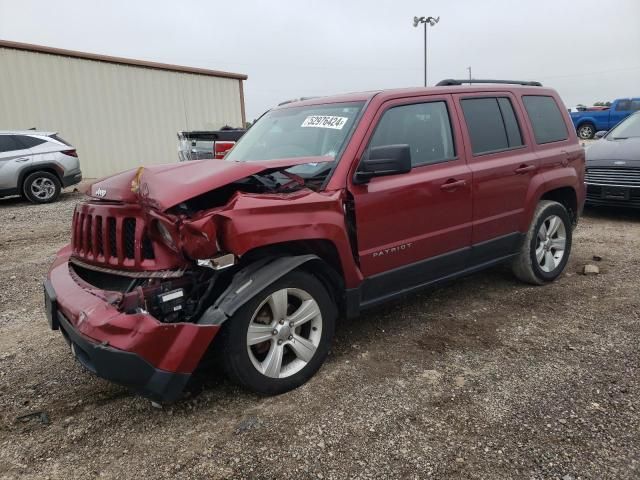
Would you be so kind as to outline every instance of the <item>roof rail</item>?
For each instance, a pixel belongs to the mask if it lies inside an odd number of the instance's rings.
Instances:
[[[466,84],[466,83],[471,84],[513,84],[527,86],[536,86],[541,87],[542,85],[540,82],[534,81],[502,80],[486,79],[446,79],[437,83],[436,86],[450,86]]]

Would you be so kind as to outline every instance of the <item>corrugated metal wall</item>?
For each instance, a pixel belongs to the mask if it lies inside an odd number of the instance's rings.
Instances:
[[[88,178],[100,177],[145,164],[177,162],[177,130],[213,130],[226,124],[238,127],[242,126],[240,81],[235,79],[146,68],[4,48],[0,48],[0,130],[26,129],[31,128],[56,131],[77,148],[84,176]]]

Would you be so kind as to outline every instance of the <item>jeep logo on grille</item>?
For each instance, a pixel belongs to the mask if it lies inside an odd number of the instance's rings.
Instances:
[[[106,189],[98,188],[95,192],[95,196],[100,197],[105,197],[107,193]]]

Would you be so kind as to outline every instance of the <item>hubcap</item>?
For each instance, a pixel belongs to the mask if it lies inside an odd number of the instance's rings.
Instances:
[[[560,217],[556,215],[551,215],[544,220],[540,226],[536,239],[536,248],[535,253],[538,264],[542,271],[549,273],[556,269],[560,264],[564,256],[566,247],[566,229],[564,223]]]
[[[39,177],[34,180],[31,184],[30,190],[33,195],[39,199],[43,200],[47,200],[54,196],[55,190],[55,186],[52,180],[48,178],[44,177]]]
[[[250,359],[257,370],[264,375],[273,378],[284,378],[299,372],[313,357],[319,345],[322,333],[322,318],[319,306],[312,296],[305,291],[293,288],[286,288],[274,292],[262,302],[254,313],[247,332],[247,347]]]

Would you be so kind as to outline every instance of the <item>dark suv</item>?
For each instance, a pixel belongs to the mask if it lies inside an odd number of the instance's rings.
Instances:
[[[436,87],[350,94],[286,104],[263,115],[221,162],[198,161],[145,168],[122,173],[94,184],[74,213],[72,243],[60,250],[44,285],[50,327],[61,330],[77,359],[92,372],[158,400],[176,400],[205,355],[220,363],[232,380],[258,393],[277,394],[304,384],[320,367],[328,353],[336,320],[428,286],[508,261],[519,279],[538,286],[557,279],[568,261],[574,227],[584,203],[584,156],[566,109],[555,92],[528,81],[465,86],[452,79]]]

